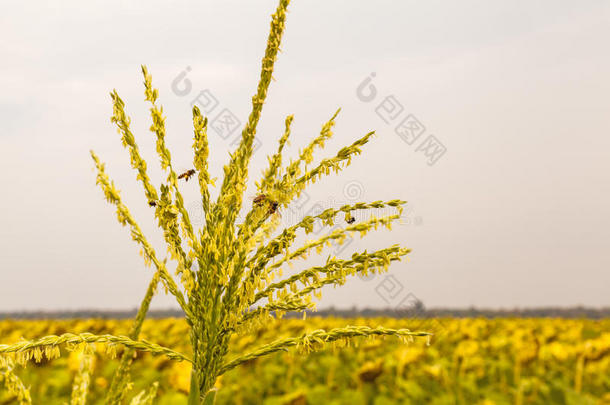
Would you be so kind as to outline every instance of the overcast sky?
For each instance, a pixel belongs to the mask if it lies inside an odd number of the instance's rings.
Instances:
[[[286,32],[258,132],[260,144],[251,166],[250,184],[257,179],[282,132],[285,115],[295,114],[290,155],[294,157],[338,107],[342,107],[334,137],[320,157],[333,155],[340,148],[374,128],[378,134],[346,171],[315,184],[299,207],[281,212],[286,224],[314,207],[398,197],[410,201],[402,226],[352,241],[343,251],[330,249],[324,253],[348,256],[355,250],[378,249],[397,242],[413,250],[409,260],[393,265],[388,275],[366,280],[355,279],[340,289],[326,289],[320,307],[387,307],[417,297],[428,306],[530,307],[535,306],[610,306],[610,99],[610,3],[603,1],[461,1],[294,1],[289,10]],[[145,232],[164,256],[160,234],[114,127],[110,124],[111,105],[108,93],[115,87],[126,103],[132,127],[156,184],[162,179],[141,84],[140,64],[148,65],[167,116],[167,139],[177,168],[190,168],[192,135],[190,103],[203,91],[210,96],[210,120],[229,111],[242,123],[247,119],[275,1],[229,1],[121,2],[108,1],[32,2],[4,1],[0,15],[0,163],[2,194],[0,201],[0,311],[26,309],[131,308],[139,303],[150,277],[127,230],[119,225],[97,186],[88,149],[96,150]],[[240,128],[231,134],[210,131],[211,170],[218,178]],[[199,226],[196,182],[183,185],[188,207]],[[423,130],[397,131],[399,123],[413,124],[415,118]],[[160,295],[154,302],[155,307],[173,306],[171,298]]]

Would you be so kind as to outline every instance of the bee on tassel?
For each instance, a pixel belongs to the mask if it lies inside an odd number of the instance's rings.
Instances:
[[[270,215],[274,214],[277,210],[279,206],[279,203],[274,201],[272,201],[268,210],[268,215]]]
[[[252,198],[253,204],[254,205],[258,206],[262,206],[267,198],[268,197],[264,194],[259,194]]]
[[[268,215],[271,215],[275,213],[279,207],[279,203],[275,201],[270,200],[266,194],[259,194],[252,198],[253,204],[254,206],[261,207],[267,202],[269,205],[268,211]]]
[[[353,224],[356,220],[354,216],[352,216],[350,212],[346,212],[345,216],[345,220],[347,224]]]

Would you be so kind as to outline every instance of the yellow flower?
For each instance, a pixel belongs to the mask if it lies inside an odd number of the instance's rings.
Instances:
[[[68,369],[73,372],[77,372],[80,368],[80,366],[84,356],[84,354],[82,350],[76,350],[78,351],[73,351],[69,353],[67,364],[68,362]],[[92,360],[92,367],[94,367],[95,363],[95,355]]]
[[[406,347],[402,347],[395,351],[395,354],[401,367],[404,367],[405,365],[413,363],[420,359],[424,354],[424,350],[422,347],[414,346],[408,346]]]
[[[564,343],[557,342],[553,342],[545,347],[544,348],[544,354],[549,353],[552,358],[559,361],[564,361],[572,357],[574,353],[574,349],[569,345]]]
[[[99,387],[103,389],[107,388],[108,386],[108,381],[103,377],[97,377],[95,380],[95,384]]]
[[[429,365],[425,365],[423,369],[424,371],[430,375],[435,378],[440,379],[443,370],[441,365],[437,363],[435,364]]]
[[[172,368],[169,376],[169,380],[170,384],[173,388],[177,390],[188,394],[190,390],[191,368],[191,364],[187,362],[175,362]]]
[[[479,345],[476,341],[470,340],[465,340],[460,342],[455,350],[455,354],[459,357],[465,358],[466,357],[470,357],[477,353],[479,349]]]

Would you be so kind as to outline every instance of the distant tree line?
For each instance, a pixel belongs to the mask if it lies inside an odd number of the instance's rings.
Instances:
[[[394,309],[359,309],[354,307],[349,309],[339,309],[332,307],[312,312],[308,312],[308,316],[333,317],[351,318],[360,317],[422,318],[466,318],[479,317],[491,319],[496,318],[539,318],[544,317],[577,319],[582,318],[595,319],[610,318],[610,308],[597,308],[577,307],[565,308],[549,307],[514,309],[494,309],[470,308],[463,309],[443,308],[426,309],[421,302],[408,308]],[[86,310],[64,311],[26,311],[0,312],[0,319],[82,319],[87,318],[110,319],[127,319],[134,318],[136,314],[136,309],[130,310]],[[177,309],[167,309],[163,310],[152,310],[148,313],[151,318],[160,318],[183,317],[184,313]],[[293,318],[301,318],[303,314],[287,313],[284,317]]]

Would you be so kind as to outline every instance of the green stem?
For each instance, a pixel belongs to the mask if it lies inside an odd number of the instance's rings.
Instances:
[[[121,358],[119,366],[114,374],[108,394],[106,396],[106,403],[111,405],[120,404],[123,400],[126,392],[125,387],[128,381],[130,367],[133,360],[134,350],[130,348],[126,348]],[[129,336],[132,340],[137,340],[141,331],[143,323],[145,319],[150,306],[150,303],[155,293],[156,288],[159,281],[160,271],[157,270],[150,282],[131,329]]]
[[[216,392],[218,391],[214,390],[210,390],[205,396],[203,403],[203,405],[213,405],[215,404]]]
[[[188,399],[188,405],[200,405],[200,396],[199,383],[196,371],[194,365],[191,374],[191,378],[190,391]]]

